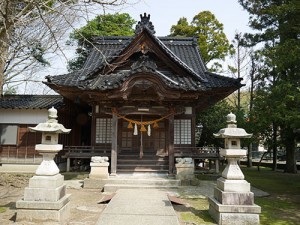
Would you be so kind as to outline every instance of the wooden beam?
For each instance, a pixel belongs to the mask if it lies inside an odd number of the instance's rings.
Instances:
[[[168,146],[169,164],[169,174],[170,176],[174,175],[174,166],[175,168],[174,159],[174,115],[172,115],[169,117],[168,126]]]
[[[111,158],[111,176],[116,176],[117,170],[117,157],[118,139],[118,118],[114,113],[112,116],[112,141]]]

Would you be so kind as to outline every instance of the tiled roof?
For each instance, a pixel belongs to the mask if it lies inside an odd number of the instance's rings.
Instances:
[[[63,103],[63,97],[59,95],[4,95],[0,100],[0,109],[48,109],[52,107],[59,108]]]
[[[156,37],[151,33],[157,42],[169,55],[169,57],[186,69],[193,76],[183,76],[167,71],[152,71],[153,76],[158,76],[163,79],[168,86],[172,88],[193,91],[225,87],[240,86],[240,81],[213,73],[208,72],[202,61],[199,50],[194,38],[162,37]],[[49,83],[63,86],[76,87],[83,89],[88,89],[107,90],[117,88],[135,71],[115,71],[114,73],[107,75],[92,76],[101,70],[104,66],[108,64],[120,54],[128,45],[132,41],[134,37],[111,37],[99,37],[94,40],[95,46],[84,65],[83,69],[74,72],[69,74],[47,77]]]

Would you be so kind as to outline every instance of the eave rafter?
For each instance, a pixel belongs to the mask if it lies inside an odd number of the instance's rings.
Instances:
[[[159,79],[154,76],[156,75],[152,75],[148,74],[138,74],[131,77],[123,83],[121,87],[115,90],[111,93],[106,96],[110,99],[122,98],[124,100],[132,99],[131,100],[148,100],[157,101],[155,100],[162,101],[168,99],[178,99],[181,97],[181,93],[175,90],[171,90]]]

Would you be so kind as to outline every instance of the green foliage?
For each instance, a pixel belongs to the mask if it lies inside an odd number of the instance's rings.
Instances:
[[[277,124],[280,128],[282,142],[286,148],[287,154],[287,172],[296,172],[294,152],[295,148],[295,140],[297,135],[292,131],[300,127],[299,119],[300,97],[300,93],[298,88],[300,85],[300,70],[299,66],[300,56],[300,2],[296,0],[279,1],[275,0],[239,0],[240,4],[250,13],[250,26],[258,32],[254,34],[246,34],[247,45],[255,45],[259,43],[263,43],[263,47],[259,51],[261,61],[263,66],[260,71],[260,78],[254,104],[255,116],[259,125],[262,129],[268,130],[271,124]]]
[[[196,15],[195,15],[191,23],[189,24],[186,18],[180,18],[177,24],[171,27],[171,32],[170,36],[183,36],[190,37],[194,36],[198,37],[198,43],[203,61],[206,65],[214,60],[224,60],[228,54],[233,54],[234,50],[223,31],[223,24],[218,21],[214,15],[209,11],[203,11]],[[214,67],[220,67],[221,65],[216,63]]]
[[[210,107],[197,116],[197,124],[201,124],[203,126],[200,141],[197,146],[209,146],[207,145],[222,146],[223,144],[223,140],[218,139],[214,138],[213,133],[217,133],[220,129],[225,127],[227,126],[226,121],[226,115],[230,113],[232,111],[232,107],[224,100],[220,102],[219,102],[215,105]]]
[[[134,25],[136,21],[130,17],[130,15],[126,13],[116,14],[111,14],[99,15],[94,19],[90,21],[84,26],[76,30],[70,34],[70,40],[77,42],[78,46],[76,50],[76,58],[68,62],[68,67],[69,71],[73,71],[79,69],[81,69],[88,55],[89,51],[92,47],[93,37],[100,36],[132,36],[134,33],[133,25]]]

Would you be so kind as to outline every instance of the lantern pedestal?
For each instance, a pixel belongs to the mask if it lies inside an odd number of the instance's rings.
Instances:
[[[232,225],[236,224],[239,225],[246,224],[255,225],[259,225],[259,215],[261,212],[261,207],[254,204],[254,194],[250,190],[250,183],[244,180],[244,176],[237,162],[239,158],[236,157],[232,158],[230,156],[225,158],[227,158],[228,164],[222,173],[222,177],[217,180],[217,185],[214,189],[214,196],[209,198],[209,212],[212,217],[216,220],[218,224],[223,225]]]
[[[35,149],[41,154],[43,155],[43,160],[37,169],[34,177],[30,178],[28,187],[25,188],[24,194],[24,198],[16,202],[17,213],[16,220],[19,221],[25,220],[26,221],[38,221],[42,223],[51,221],[60,222],[64,222],[69,218],[70,212],[69,199],[70,195],[66,193],[66,186],[64,183],[64,177],[60,174],[57,166],[53,159],[58,152],[64,147],[58,143],[58,133],[69,133],[70,129],[65,129],[62,125],[57,123],[57,111],[53,108],[49,110],[49,120],[45,123],[41,123],[30,130],[36,132],[42,132],[42,144],[38,144]]]
[[[62,150],[62,145],[49,145],[41,144],[36,146],[36,150],[40,152],[43,156],[43,160],[42,162],[36,171],[36,175],[29,179],[29,186],[25,188],[24,194],[24,198],[16,202],[17,214],[17,221],[23,221],[21,220],[32,221],[55,221],[60,222],[65,221],[69,218],[70,210],[69,203],[69,199],[70,195],[66,194],[66,186],[64,183],[64,178],[60,173],[59,175],[59,170],[56,164],[53,160],[58,151]]]
[[[225,138],[225,149],[220,150],[220,154],[226,158],[228,162],[227,166],[222,173],[222,177],[217,180],[217,184],[214,190],[214,196],[209,198],[209,213],[219,225],[260,225],[259,215],[261,212],[261,207],[254,204],[254,195],[250,190],[250,183],[244,180],[244,176],[238,164],[239,159],[246,156],[247,150],[241,149],[240,142],[240,138],[249,138],[253,135],[246,133],[244,129],[238,128],[236,126],[236,118],[234,114],[230,113],[227,117],[227,121],[228,125],[227,128],[221,129],[217,134],[213,134],[216,138]]]

